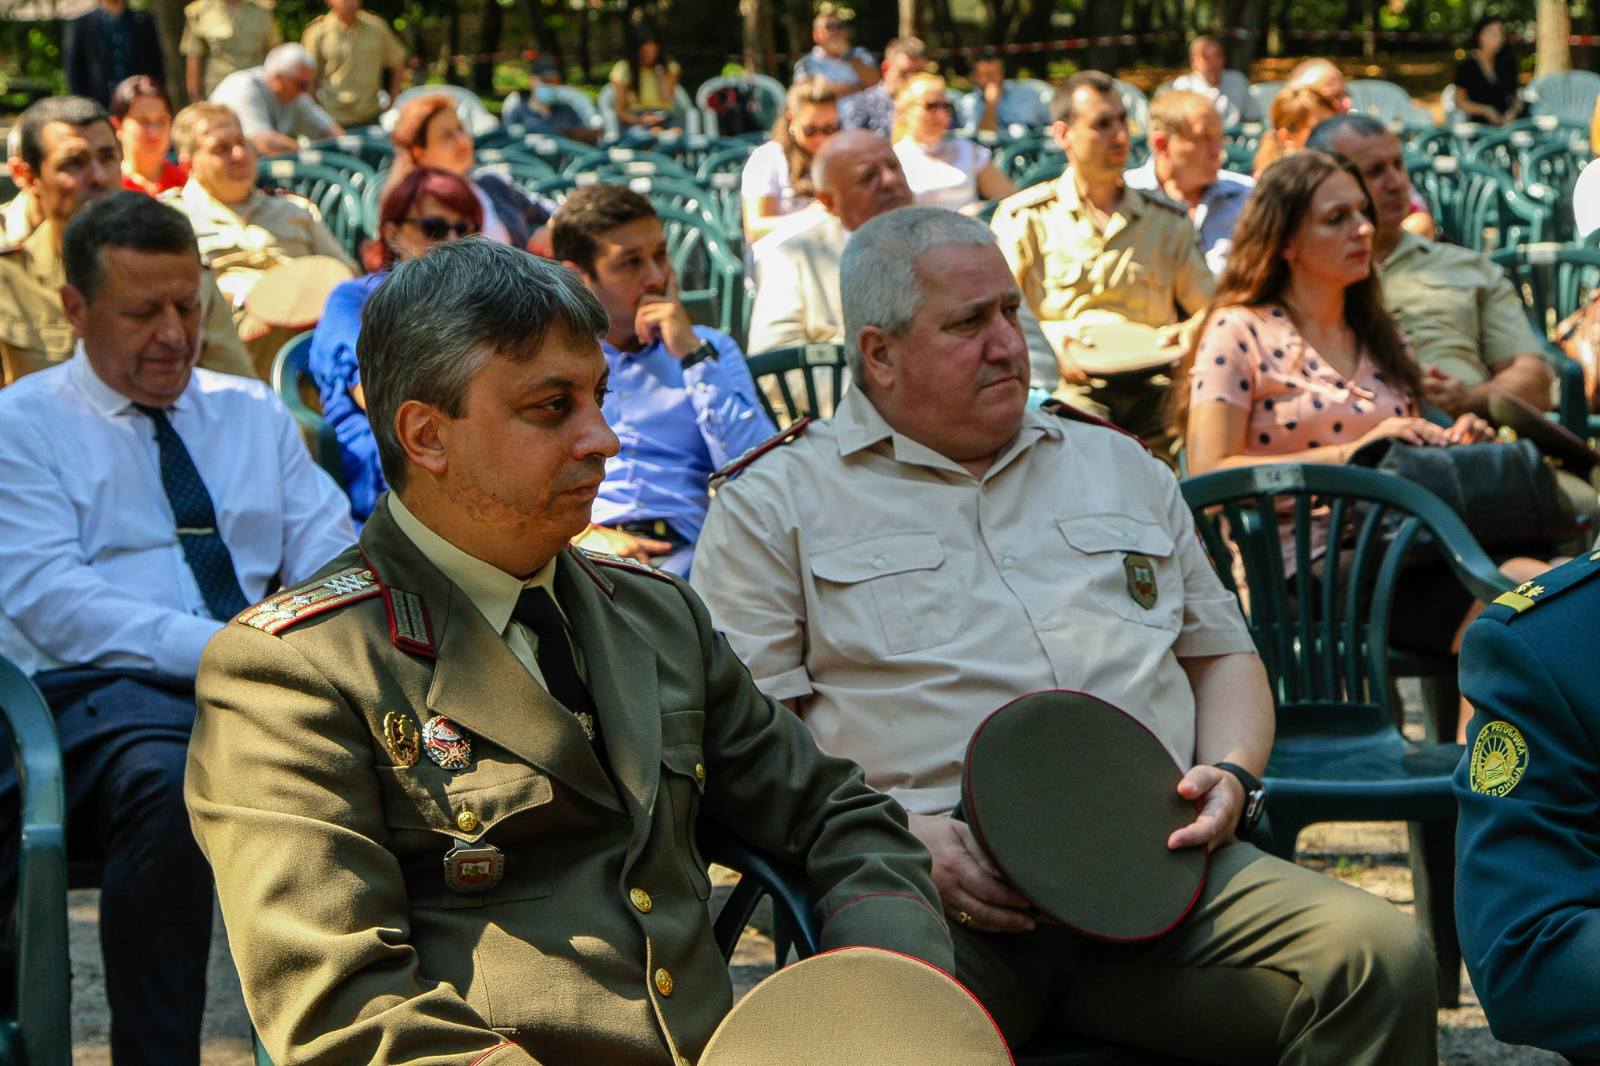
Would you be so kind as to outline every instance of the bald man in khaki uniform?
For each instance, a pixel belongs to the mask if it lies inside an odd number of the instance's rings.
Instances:
[[[583,526],[617,440],[603,419],[605,311],[573,272],[501,244],[466,239],[399,266],[363,311],[362,381],[391,489],[353,547],[310,582],[248,610],[212,640],[202,662],[186,792],[197,838],[211,863],[246,1002],[273,1060],[305,1064],[387,1062],[681,1066],[697,1059],[732,999],[727,965],[713,937],[697,826],[707,818],[805,872],[826,947],[860,944],[902,951],[948,969],[954,961],[923,851],[894,802],[866,787],[857,765],[821,754],[796,717],[761,695],[688,586],[659,570],[566,547]],[[463,388],[452,392],[460,365],[483,358]]]
[[[0,381],[5,383],[71,357],[75,339],[58,294],[66,279],[61,257],[61,235],[73,214],[87,201],[120,188],[120,150],[104,110],[84,97],[57,97],[38,102],[25,111],[19,123],[23,138],[23,181],[27,194],[35,198],[45,219],[18,245],[0,251]],[[204,316],[201,367],[253,377],[252,366],[238,337],[227,304],[210,273],[205,272],[202,289]]]
[[[790,702],[827,751],[861,762],[869,783],[900,800],[934,859],[934,878],[954,936],[958,976],[982,999],[1015,1047],[1056,1026],[1176,1056],[1213,1062],[1364,1066],[1435,1066],[1434,961],[1415,925],[1387,902],[1233,840],[1250,776],[1261,774],[1272,742],[1273,703],[1264,672],[1235,600],[1212,569],[1174,476],[1132,438],[1067,407],[1026,411],[1027,354],[1015,316],[1021,294],[982,224],[950,212],[913,207],[879,216],[854,233],[843,257],[841,281],[853,382],[834,416],[751,460],[715,494],[697,550],[693,584],[765,693]],[[1185,772],[1178,792],[1196,805],[1197,821],[1173,834],[1169,847],[1207,847],[1212,865],[1194,912],[1161,938],[1134,944],[1101,943],[1036,921],[1028,901],[972,857],[978,846],[965,824],[952,818],[970,737],[991,711],[1030,691],[1075,689],[1119,706],[1144,724]],[[1058,831],[1070,841],[1074,815],[1064,812]]]
[[[179,51],[186,57],[186,82],[191,102],[206,98],[222,79],[233,72],[261,65],[268,51],[282,41],[271,0],[194,0],[184,8],[185,23]]]
[[[1161,196],[1127,187],[1122,176],[1128,153],[1127,113],[1111,79],[1092,70],[1073,77],[1056,97],[1053,136],[1067,154],[1069,168],[1057,181],[1029,188],[1002,201],[991,224],[1029,308],[1042,323],[1124,320],[1155,327],[1174,327],[1202,311],[1211,297],[1215,280],[1198,248],[1197,236],[1184,208]],[[1164,405],[1169,378],[1164,371],[1131,373],[1092,381],[1073,367],[1070,351],[1061,355],[1068,391],[1117,424],[1151,442],[1166,438]],[[1179,356],[1179,332],[1175,327],[1163,338],[1171,343],[1174,362]]]

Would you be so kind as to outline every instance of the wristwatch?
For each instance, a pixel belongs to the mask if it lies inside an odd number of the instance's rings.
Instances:
[[[703,341],[700,345],[686,354],[680,361],[681,368],[686,370],[696,364],[708,359],[715,360],[718,355],[716,348],[708,341]]]
[[[1263,784],[1257,777],[1239,765],[1229,762],[1217,762],[1214,766],[1235,776],[1243,787],[1245,798],[1245,803],[1235,830],[1236,833],[1247,833],[1255,828],[1264,813],[1265,795]]]

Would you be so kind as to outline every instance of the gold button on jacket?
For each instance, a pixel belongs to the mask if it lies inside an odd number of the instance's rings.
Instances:
[[[633,888],[630,893],[630,898],[634,906],[642,913],[648,913],[652,910],[653,904],[651,896],[644,890],[640,888]]]
[[[573,715],[551,698],[467,598],[401,530],[384,498],[365,527],[359,544],[276,606],[225,626],[207,647],[197,682],[198,707],[185,788],[196,835],[212,866],[246,1000],[273,1061],[315,1064],[392,1061],[468,1062],[506,1042],[486,1066],[595,1062],[613,1066],[664,1066],[698,1057],[732,1000],[728,971],[711,929],[707,867],[695,844],[696,822],[712,817],[758,849],[809,871],[825,948],[864,943],[907,952],[950,970],[954,957],[922,850],[889,798],[867,789],[855,764],[821,754],[800,719],[760,694],[690,589],[679,580],[563,551],[552,584],[586,669],[610,764],[607,773]],[[408,714],[417,730],[442,715],[471,740],[464,770],[391,755],[383,726],[386,714]],[[455,846],[481,850],[471,869],[497,877],[480,891],[455,892],[445,884],[443,856]],[[314,587],[348,600],[295,617]],[[656,971],[696,993],[665,998]]]

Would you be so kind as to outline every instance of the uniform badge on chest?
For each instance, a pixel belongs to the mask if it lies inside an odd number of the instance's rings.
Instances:
[[[398,766],[411,767],[418,761],[420,750],[420,739],[415,723],[409,714],[397,712],[387,712],[383,720],[383,734],[386,747],[391,757]]]
[[[496,846],[485,843],[470,845],[458,841],[444,857],[444,880],[448,888],[458,893],[469,894],[487,892],[500,884],[504,876],[505,856]]]
[[[1149,557],[1141,553],[1130,552],[1124,554],[1124,563],[1128,592],[1133,601],[1146,610],[1154,609],[1158,600],[1158,586],[1154,564]]]
[[[471,764],[471,741],[466,731],[446,717],[436,715],[425,723],[422,730],[422,746],[431,760],[442,769],[456,771],[466,769]]]

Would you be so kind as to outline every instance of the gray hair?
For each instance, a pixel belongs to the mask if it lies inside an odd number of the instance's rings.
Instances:
[[[276,46],[268,52],[262,64],[262,71],[268,75],[286,75],[307,69],[315,69],[315,63],[309,51],[301,44],[290,42]]]
[[[872,218],[852,234],[841,257],[840,284],[847,365],[858,386],[863,382],[863,357],[859,345],[859,331],[870,324],[895,337],[904,335],[917,315],[923,298],[923,284],[915,269],[918,259],[930,249],[949,244],[995,247],[996,239],[992,230],[976,219],[942,208],[905,206]]]
[[[606,311],[573,270],[523,251],[478,236],[437,245],[425,255],[399,264],[364,305],[357,345],[357,358],[370,421],[385,478],[396,491],[405,487],[406,457],[395,427],[396,414],[405,401],[416,400],[438,408],[451,418],[462,416],[469,383],[492,355],[523,362],[535,358],[549,334],[602,338],[610,325]]]
[[[1331,116],[1319,122],[1309,136],[1306,147],[1327,153],[1343,159],[1333,145],[1340,135],[1348,131],[1363,137],[1391,135],[1391,131],[1382,121],[1371,115],[1352,111]]]

